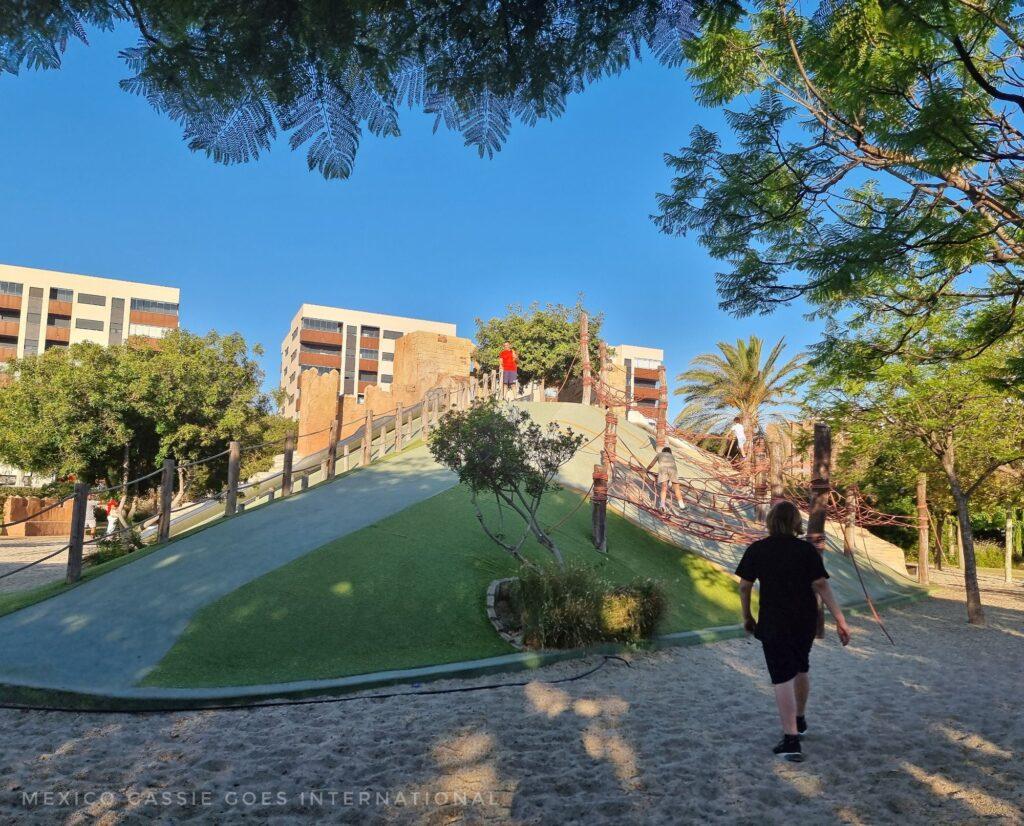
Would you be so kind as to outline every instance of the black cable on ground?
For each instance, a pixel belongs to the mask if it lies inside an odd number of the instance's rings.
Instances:
[[[538,681],[514,681],[508,682],[441,689],[428,689],[413,691],[366,694],[298,699],[287,699],[235,704],[206,705],[193,707],[124,709],[106,708],[78,708],[0,703],[0,710],[47,712],[67,714],[98,714],[107,715],[120,714],[135,715],[189,713],[204,711],[242,711],[281,707],[328,704],[367,700],[379,700],[415,696],[426,696],[465,693],[501,688],[522,687]],[[590,676],[602,669],[612,659],[632,668],[631,664],[624,658],[613,655],[604,655],[602,663],[581,673],[560,679],[539,682],[545,685],[554,685],[574,682]]]

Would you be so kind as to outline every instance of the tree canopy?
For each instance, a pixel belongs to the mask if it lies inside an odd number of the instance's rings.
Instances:
[[[723,307],[739,315],[770,312],[775,306],[803,297],[826,322],[829,346],[843,347],[847,333],[885,321],[887,336],[857,339],[857,346],[880,361],[895,351],[929,360],[970,356],[1024,328],[1020,307],[1024,298],[1022,176],[1024,157],[1024,80],[1019,73],[1024,23],[1010,0],[828,0],[807,5],[779,2],[717,5],[700,12],[700,36],[686,41],[684,49],[699,101],[709,106],[738,105],[727,113],[730,135],[695,126],[688,146],[666,158],[675,175],[670,192],[659,196],[658,226],[667,233],[693,232],[724,268],[717,276]],[[938,336],[930,320],[935,313],[953,313],[959,321],[953,335]]]
[[[527,308],[517,305],[509,305],[505,316],[486,320],[476,319],[476,361],[486,369],[497,367],[499,354],[505,341],[510,342],[519,355],[519,373],[521,382],[542,381],[548,385],[560,386],[568,378],[582,375],[579,353],[580,349],[581,316],[586,311],[581,301],[571,307],[559,304],[550,304],[544,307],[536,303]],[[600,332],[604,315],[588,313],[588,326],[590,338],[590,355],[592,365],[599,365]]]
[[[139,39],[121,52],[131,72],[121,87],[146,97],[153,106],[182,125],[187,146],[224,163],[246,162],[269,150],[279,131],[288,133],[292,150],[306,145],[308,165],[330,179],[350,176],[363,129],[384,137],[399,135],[399,107],[417,107],[435,117],[435,125],[458,131],[481,156],[499,152],[515,118],[527,124],[562,114],[567,96],[603,76],[625,70],[647,45],[661,62],[678,64],[681,38],[692,30],[691,0],[409,0],[399,3],[377,0],[356,3],[258,2],[234,3],[186,0],[0,0],[0,70],[15,73],[22,67],[57,68],[69,40],[86,40],[89,28],[131,27]]]

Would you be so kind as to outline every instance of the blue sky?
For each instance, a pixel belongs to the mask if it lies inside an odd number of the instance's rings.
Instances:
[[[670,178],[661,155],[684,144],[692,125],[720,126],[720,114],[695,105],[682,69],[667,69],[650,60],[571,99],[565,117],[533,127],[514,126],[509,142],[493,160],[480,159],[455,133],[432,133],[433,118],[414,111],[402,111],[402,137],[383,139],[365,134],[351,180],[329,182],[306,170],[304,151],[294,152],[281,140],[255,164],[225,167],[187,149],[176,125],[116,85],[127,73],[116,52],[133,41],[130,31],[90,32],[91,45],[70,44],[62,71],[0,76],[0,262],[180,286],[183,324],[194,331],[238,331],[266,348],[265,369],[271,382],[278,376],[278,345],[301,301],[456,322],[461,334],[472,338],[475,318],[500,314],[508,303],[572,302],[582,290],[590,307],[605,311],[607,341],[664,347],[672,376],[717,341],[753,333],[800,347],[816,341],[819,327],[805,323],[798,305],[766,318],[733,319],[718,309],[713,277],[716,267],[694,239],[661,236],[648,218]]]

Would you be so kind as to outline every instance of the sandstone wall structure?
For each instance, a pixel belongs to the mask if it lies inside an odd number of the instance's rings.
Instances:
[[[23,538],[30,537],[69,536],[72,516],[73,502],[69,500],[45,513],[39,512],[56,503],[58,499],[48,498],[12,496],[5,499],[2,522],[8,523],[29,517],[29,520],[5,529],[5,536]],[[41,514],[37,517],[32,514]]]
[[[339,396],[340,376],[337,370],[321,374],[315,369],[306,369],[300,377],[299,438],[296,452],[303,456],[325,449],[328,445],[330,433],[326,430],[337,416],[343,425],[338,438],[343,439],[357,431],[362,425],[368,410],[378,417],[392,412],[399,403],[406,409],[421,401],[428,392],[436,388],[452,389],[469,381],[475,348],[471,340],[450,335],[419,331],[403,335],[395,342],[394,378],[389,390],[377,385],[365,388],[362,404],[355,395]]]

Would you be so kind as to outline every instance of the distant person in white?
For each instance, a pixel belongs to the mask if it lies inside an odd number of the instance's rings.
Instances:
[[[742,457],[746,459],[746,444],[747,440],[744,427],[742,423],[741,419],[738,415],[735,419],[730,429]]]

